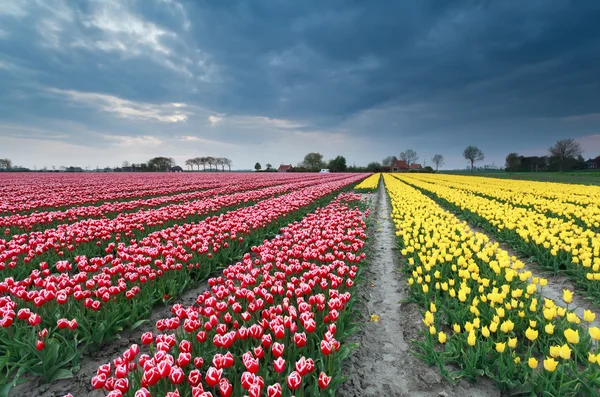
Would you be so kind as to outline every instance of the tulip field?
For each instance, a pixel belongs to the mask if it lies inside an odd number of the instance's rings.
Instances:
[[[426,395],[471,396],[600,396],[600,318],[596,318],[600,301],[600,191],[599,187],[423,173],[328,173],[28,174],[0,173],[0,396],[29,395],[52,396],[168,397]],[[570,288],[557,287],[556,276],[568,280]]]

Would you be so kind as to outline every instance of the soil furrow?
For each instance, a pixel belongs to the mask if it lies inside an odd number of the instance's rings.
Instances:
[[[345,364],[344,372],[348,377],[345,383],[341,385],[337,392],[338,396],[465,396],[479,397],[488,396],[501,396],[500,392],[491,380],[483,378],[474,384],[463,382],[453,385],[446,381],[436,367],[430,367],[412,354],[410,341],[422,337],[422,316],[417,305],[412,303],[404,303],[408,296],[406,282],[398,271],[397,261],[401,257],[396,248],[395,232],[390,218],[391,208],[384,186],[381,182],[374,201],[370,233],[369,266],[364,272],[360,293],[363,303],[357,306],[361,313],[362,326],[360,332],[350,338],[350,342],[358,343],[359,347]],[[379,321],[369,321],[371,314],[379,315]]]

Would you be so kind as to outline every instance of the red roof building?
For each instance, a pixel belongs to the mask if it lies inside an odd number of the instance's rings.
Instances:
[[[281,164],[279,168],[278,167],[278,172],[287,172],[291,171],[293,167],[292,167],[291,163],[290,165],[287,165]]]
[[[411,164],[410,169],[415,169],[413,170],[422,169],[422,166],[419,164]]]
[[[393,161],[390,167],[390,171],[392,172],[396,172],[408,170],[409,168],[408,164],[404,161],[400,160],[396,160],[394,161]]]

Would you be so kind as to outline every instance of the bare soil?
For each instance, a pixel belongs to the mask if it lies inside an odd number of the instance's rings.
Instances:
[[[407,282],[398,270],[398,261],[401,255],[396,248],[395,233],[390,217],[390,203],[382,182],[375,196],[371,216],[374,217],[370,234],[369,266],[364,271],[359,293],[362,302],[358,305],[361,316],[361,330],[350,338],[350,342],[358,343],[359,347],[350,358],[345,361],[343,370],[348,379],[338,388],[337,395],[345,397],[364,396],[428,396],[484,397],[501,396],[500,392],[492,380],[483,377],[475,384],[462,381],[456,385],[452,385],[443,378],[436,367],[429,366],[411,353],[411,340],[421,338],[423,327],[418,306],[411,303],[403,303],[407,297]],[[379,322],[369,321],[371,313],[380,316]]]

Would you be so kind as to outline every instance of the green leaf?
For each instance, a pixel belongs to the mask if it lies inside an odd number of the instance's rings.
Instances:
[[[131,326],[131,330],[135,330],[136,329],[143,324],[149,321],[148,319],[143,319],[136,322]]]
[[[59,380],[64,379],[69,379],[73,377],[73,373],[69,370],[65,369],[59,369],[54,373],[49,381],[49,383]]]

